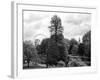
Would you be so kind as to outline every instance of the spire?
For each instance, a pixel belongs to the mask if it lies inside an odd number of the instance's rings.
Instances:
[[[80,36],[79,38],[79,43],[81,43]]]

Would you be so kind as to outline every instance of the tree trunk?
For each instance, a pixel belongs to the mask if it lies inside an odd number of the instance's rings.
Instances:
[[[28,69],[29,67],[29,62],[31,61],[27,61],[28,65]]]

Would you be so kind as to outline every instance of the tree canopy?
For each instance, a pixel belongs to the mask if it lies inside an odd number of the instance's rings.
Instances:
[[[89,57],[91,56],[91,31],[88,31],[83,37],[84,50],[85,53],[84,54]]]
[[[60,17],[59,17],[56,15],[54,15],[51,19],[51,23],[50,21],[51,25],[50,27],[49,25],[49,29],[51,33],[51,35],[55,35],[56,37],[57,34],[61,34],[63,31],[63,26],[62,26]]]
[[[24,55],[23,60],[25,61],[26,60],[29,68],[29,65],[30,61],[37,62],[39,58],[38,57],[37,50],[36,52],[35,45],[34,47],[31,41],[26,41],[24,42],[23,43],[23,57]]]

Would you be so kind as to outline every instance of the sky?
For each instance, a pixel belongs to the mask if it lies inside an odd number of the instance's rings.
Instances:
[[[84,34],[90,30],[91,30],[91,14],[86,14],[82,13],[84,14],[76,13],[63,13],[51,12],[47,12],[31,11],[24,11],[24,34],[23,33],[24,37],[24,40],[30,40],[34,41],[36,39],[40,39],[40,41],[44,38],[50,37],[50,33],[48,27],[49,25],[50,27],[50,22],[52,17],[55,15],[56,15],[61,18],[63,29],[64,27],[64,31],[63,33],[65,38],[72,39],[70,38],[75,38],[77,41],[80,37],[80,40]]]

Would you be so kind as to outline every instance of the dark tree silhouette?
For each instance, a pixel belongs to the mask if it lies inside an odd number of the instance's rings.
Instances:
[[[73,37],[70,41],[69,54],[77,54],[78,50],[78,43]]]
[[[84,50],[84,55],[90,58],[89,59],[91,58],[91,31],[88,31],[83,37]]]
[[[84,45],[85,44],[81,43],[80,42],[78,50],[78,54],[81,56],[84,56]]]
[[[48,62],[47,61],[47,55],[48,43],[50,39],[51,38],[46,38],[42,40],[40,47],[40,54],[38,55],[41,55],[40,59],[41,57],[41,62],[44,63]]]
[[[67,67],[68,59],[67,61],[68,57],[67,59],[68,55],[68,52],[66,46],[64,42],[63,29],[63,27],[61,23],[61,19],[56,15],[54,15],[51,19],[51,26],[49,26],[49,28],[51,35],[49,40],[48,43],[46,52],[47,56],[47,67],[49,63],[50,65],[55,64],[56,65],[59,60],[63,60],[66,64]]]
[[[55,40],[57,43],[57,36],[58,34],[62,34],[63,30],[63,27],[61,23],[61,19],[56,15],[54,15],[51,19],[51,26],[49,26],[49,27],[51,34],[51,35],[55,35]]]

